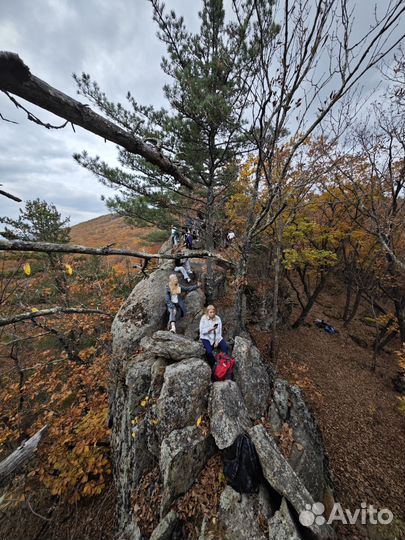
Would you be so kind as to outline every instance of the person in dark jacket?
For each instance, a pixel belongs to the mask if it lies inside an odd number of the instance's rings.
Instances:
[[[184,260],[179,257],[176,257],[175,260],[174,267],[174,271],[177,272],[181,272],[184,278],[187,282],[191,282],[191,280],[190,275],[193,274],[190,263],[188,258],[184,259]]]
[[[185,245],[187,249],[193,249],[192,245],[193,243],[193,237],[190,230],[188,230],[185,236]]]
[[[176,327],[175,325],[176,321],[185,316],[187,312],[183,296],[184,293],[188,293],[199,288],[201,283],[189,286],[180,286],[178,278],[175,274],[169,275],[169,282],[165,290],[165,299],[168,311],[169,311],[169,319],[170,331],[174,333],[176,332]]]

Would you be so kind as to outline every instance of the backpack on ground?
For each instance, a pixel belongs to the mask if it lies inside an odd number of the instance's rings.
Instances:
[[[234,376],[234,371],[235,359],[222,352],[217,355],[217,358],[213,368],[213,377],[214,381],[233,380]]]
[[[262,471],[259,459],[255,448],[251,440],[247,434],[243,434],[238,436],[232,445],[223,451],[224,474],[228,482],[234,490],[240,493],[257,493],[259,488],[262,477]]]

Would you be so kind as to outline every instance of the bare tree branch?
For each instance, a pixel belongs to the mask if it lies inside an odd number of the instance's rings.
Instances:
[[[22,200],[16,196],[13,195],[5,191],[0,189],[0,195],[2,195],[17,202],[22,202]]]
[[[190,189],[193,187],[191,181],[174,164],[152,145],[145,144],[141,138],[127,132],[118,126],[95,112],[88,106],[70,97],[31,74],[29,69],[16,53],[1,51],[0,56],[0,90],[14,94],[40,107],[49,111],[66,120],[98,135],[105,139],[115,143],[132,153],[140,155],[157,167],[163,172],[171,176],[182,185]]]
[[[0,463],[0,484],[10,479],[11,475],[23,466],[28,461],[32,458],[42,437],[47,429],[48,425],[45,425],[29,439],[26,441],[11,454]]]
[[[33,320],[34,318],[46,316],[53,315],[60,313],[71,314],[69,313],[90,314],[98,314],[110,317],[112,317],[111,313],[104,312],[100,310],[87,308],[74,308],[57,307],[43,310],[26,312],[7,318],[0,318],[0,327],[1,327],[27,320]]]
[[[78,245],[60,244],[41,242],[30,242],[18,240],[6,240],[0,239],[0,250],[11,251],[28,251],[52,253],[68,253],[87,254],[103,256],[121,255],[124,256],[136,257],[144,259],[168,259],[173,260],[179,257],[184,258],[212,258],[225,264],[232,266],[234,264],[217,253],[204,250],[194,251],[187,253],[175,253],[177,254],[159,253],[153,254],[121,249],[111,249],[108,247],[94,248]]]

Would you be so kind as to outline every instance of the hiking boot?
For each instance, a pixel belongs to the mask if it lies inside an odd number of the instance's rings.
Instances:
[[[170,332],[175,333],[176,333],[176,327],[174,322],[172,322],[170,326]]]

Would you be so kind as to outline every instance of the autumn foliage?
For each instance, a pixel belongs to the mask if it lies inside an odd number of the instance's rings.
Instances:
[[[29,311],[33,312],[56,305],[64,305],[99,309],[103,314],[65,314],[43,317],[1,328],[2,384],[0,391],[0,443],[4,458],[24,440],[47,424],[48,428],[28,475],[34,484],[39,481],[54,496],[71,503],[102,493],[108,483],[112,471],[109,440],[108,415],[109,364],[111,357],[111,322],[119,307],[139,278],[137,271],[124,262],[111,263],[90,257],[64,257],[57,270],[50,268],[46,257],[25,256],[18,258],[4,255],[2,280],[0,284],[3,316]],[[62,295],[54,280],[54,270],[63,276],[66,287]]]

